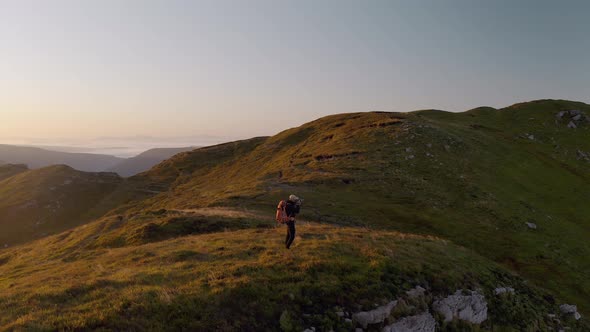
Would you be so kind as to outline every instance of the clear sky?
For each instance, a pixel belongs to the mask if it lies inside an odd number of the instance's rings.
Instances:
[[[483,105],[502,107],[517,102],[543,98],[560,98],[590,102],[590,1],[438,0],[379,1],[375,0],[317,0],[155,1],[141,0],[53,1],[0,0],[0,139],[13,136],[86,138],[102,136],[176,136],[209,135],[244,137],[272,134],[328,114],[347,112],[379,110],[406,111],[428,108],[461,111]]]

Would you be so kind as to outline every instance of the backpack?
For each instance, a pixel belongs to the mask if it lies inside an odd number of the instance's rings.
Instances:
[[[285,200],[281,200],[278,205],[275,219],[277,223],[282,224],[286,223],[289,219],[286,212],[286,202]]]

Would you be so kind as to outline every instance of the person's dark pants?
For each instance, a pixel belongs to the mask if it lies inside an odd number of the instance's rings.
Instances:
[[[287,222],[287,233],[285,243],[287,249],[289,249],[291,245],[295,238],[295,232],[296,234],[295,227],[295,221],[291,221]]]

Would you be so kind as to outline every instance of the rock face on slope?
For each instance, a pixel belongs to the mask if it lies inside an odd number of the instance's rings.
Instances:
[[[451,321],[455,318],[476,324],[480,324],[487,319],[487,303],[483,295],[476,291],[467,291],[465,296],[463,291],[458,290],[455,294],[434,302],[433,309],[441,314],[445,317],[445,322]]]
[[[416,316],[405,317],[390,325],[383,328],[382,332],[435,332],[436,322],[433,316],[429,312],[425,312]]]
[[[398,301],[392,301],[385,305],[377,308],[373,310],[355,313],[352,317],[354,321],[358,323],[365,329],[369,324],[376,324],[381,323],[390,316],[391,312],[396,305]]]

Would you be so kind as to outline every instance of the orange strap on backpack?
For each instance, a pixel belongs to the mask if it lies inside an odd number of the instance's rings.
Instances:
[[[286,202],[285,200],[281,200],[278,205],[275,219],[277,222],[278,223],[282,224],[286,223],[289,219],[286,212]]]

